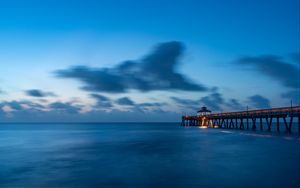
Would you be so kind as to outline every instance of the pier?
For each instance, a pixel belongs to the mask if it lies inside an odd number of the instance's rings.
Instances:
[[[280,129],[284,128],[286,132],[292,132],[293,122],[298,122],[298,131],[300,134],[300,106],[296,106],[294,107],[275,108],[267,109],[255,110],[234,112],[220,113],[212,113],[204,107],[200,110],[196,116],[182,116],[182,126],[197,126],[205,128],[224,128],[231,129],[250,130],[254,131],[258,129],[262,131],[264,130],[271,131],[274,124],[277,132],[281,131]],[[280,122],[284,124],[284,126],[280,126]]]

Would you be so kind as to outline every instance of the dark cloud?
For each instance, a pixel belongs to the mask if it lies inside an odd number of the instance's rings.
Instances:
[[[81,108],[74,104],[70,102],[56,102],[48,104],[37,103],[33,101],[4,101],[0,103],[0,122],[72,122],[76,121],[81,118],[82,113],[80,113]],[[4,105],[10,107],[13,111],[8,111],[3,109]]]
[[[235,111],[245,110],[246,107],[241,104],[237,99],[229,99],[226,103],[226,105],[230,108]]]
[[[38,111],[42,111],[46,109],[50,110],[51,111],[55,111],[59,113],[63,112],[62,111],[70,113],[78,113],[80,110],[80,108],[73,104],[69,102],[55,102],[48,104],[44,104],[44,105],[30,101],[2,101],[4,102],[0,102],[0,108],[5,107],[3,106],[8,106],[14,110],[15,111],[29,111],[33,110]]]
[[[99,101],[109,101],[111,100],[107,97],[99,94],[90,94],[91,97],[97,99]]]
[[[30,101],[7,101],[3,102],[0,102],[0,122],[139,122],[151,122],[155,121],[159,122],[168,121],[166,122],[175,121],[180,121],[180,114],[173,112],[166,112],[158,108],[141,108],[137,105],[133,106],[127,111],[122,110],[114,109],[108,112],[99,108],[95,108],[91,111],[84,113],[80,112],[81,108],[77,105],[71,102],[56,102],[49,104],[45,104],[41,105],[37,103]],[[13,111],[9,112],[5,111],[2,108],[6,106],[12,107]],[[25,108],[22,106],[24,105],[28,106]]]
[[[283,93],[281,96],[286,99],[292,100],[293,104],[296,105],[300,105],[300,89],[296,90],[293,90]]]
[[[271,55],[263,55],[265,56],[251,57],[245,57],[241,58],[237,61],[236,62],[237,64],[245,66],[249,66],[253,68],[257,71],[268,76],[273,79],[279,82],[284,86],[291,88],[299,88],[300,86],[300,68],[294,64],[290,64],[283,61],[280,57]]]
[[[249,97],[248,98],[248,99],[250,103],[253,107],[261,109],[262,108],[268,108],[272,107],[270,105],[270,101],[266,98],[260,95],[254,95]]]
[[[22,104],[24,104],[24,102],[14,101],[5,101],[0,103],[0,108],[5,107],[3,106],[8,106],[12,108],[14,110],[22,110],[23,108]]]
[[[6,115],[9,115],[10,118],[13,115],[22,116],[29,119],[33,119],[37,117],[39,114],[44,113],[47,111],[42,111],[46,109],[46,106],[30,101],[23,101],[25,100],[19,101],[15,101],[15,100],[13,101],[4,101],[0,102],[0,108],[1,112],[0,115],[6,117]],[[9,107],[11,110],[8,111],[3,108],[5,107]],[[11,119],[14,120],[15,118]],[[1,116],[0,119],[1,121]]]
[[[90,96],[95,99],[96,99],[97,103],[96,102],[96,107],[98,107],[109,108],[113,106],[112,103],[111,99],[105,96],[98,94],[91,94]]]
[[[116,100],[116,102],[117,104],[122,105],[132,106],[136,104],[129,98],[127,97],[123,97]]]
[[[200,84],[194,83],[186,78],[185,76],[177,72],[177,69],[180,62],[179,59],[183,52],[184,48],[182,43],[178,42],[166,42],[158,45],[151,53],[140,60],[134,61],[125,61],[112,68],[95,68],[84,66],[76,66],[68,69],[55,71],[55,76],[62,78],[72,78],[81,81],[84,85],[82,89],[90,91],[116,93],[122,93],[132,89],[142,91],[144,92],[158,90],[173,90],[196,91],[207,91],[206,87]]]
[[[200,109],[201,105],[199,100],[187,99],[175,97],[170,97],[170,99],[174,101],[178,106],[181,110],[183,114],[184,113],[186,116],[186,113],[192,113],[196,112]]]
[[[196,100],[188,99],[184,99],[176,97],[170,97],[172,100],[182,107],[191,109],[195,110],[199,110],[201,106],[205,106],[214,111],[222,111],[222,106],[225,102],[223,97],[222,94],[219,93],[216,88],[212,90],[211,94],[208,95],[200,98],[201,99]]]
[[[43,97],[52,96],[56,96],[54,93],[50,92],[46,92],[36,89],[32,89],[30,90],[26,90],[25,92],[28,96],[37,97]]]
[[[198,105],[199,103],[199,101],[197,101],[189,99],[184,99],[176,97],[169,97],[178,104],[183,105],[191,105],[189,106]]]
[[[167,103],[153,102],[146,102],[144,103],[140,103],[135,105],[134,107],[134,111],[139,111],[145,113],[167,113],[162,107],[166,105],[167,105]]]
[[[224,103],[224,101],[223,97],[220,93],[216,92],[214,92],[207,96],[203,97],[199,100],[200,102],[200,104],[204,105],[202,106],[207,106],[210,110],[217,111],[222,111],[222,107],[221,107]]]
[[[51,103],[49,106],[52,110],[57,112],[59,113],[63,112],[68,113],[75,114],[79,113],[80,110],[81,109],[68,102],[53,102],[55,103]]]
[[[160,107],[166,105],[166,103],[153,102],[151,103],[147,102],[145,103],[140,103],[139,106],[142,107]]]
[[[256,57],[245,57],[238,60],[237,63],[241,65],[249,66],[262,73],[279,82],[284,86],[290,88],[291,90],[286,92],[281,95],[284,98],[289,99],[295,101],[295,103],[299,104],[300,76],[300,66],[299,68],[300,62],[299,53],[292,53],[291,58],[298,64],[291,64],[284,61],[280,57],[271,55],[260,56]],[[266,101],[262,101],[266,103],[264,103],[263,107],[268,107],[271,105]],[[259,106],[258,104],[255,106]]]

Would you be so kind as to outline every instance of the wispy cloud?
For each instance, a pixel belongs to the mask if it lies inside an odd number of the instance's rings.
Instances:
[[[238,59],[235,63],[242,66],[249,67],[253,68],[253,70],[257,71],[271,78],[285,86],[289,88],[295,88],[299,89],[300,85],[300,68],[294,64],[286,63],[288,62],[283,61],[281,57],[272,55],[261,55],[263,56],[251,57],[251,56]],[[296,55],[294,55],[296,60]]]
[[[113,107],[113,105],[111,99],[103,95],[97,94],[90,94],[90,96],[96,100],[96,106],[93,107],[100,108],[107,108],[105,109]]]
[[[242,104],[239,100],[231,98],[232,99],[225,99],[221,93],[216,90],[212,91],[209,95],[202,97],[198,99],[187,99],[174,97],[170,97],[171,100],[175,102],[178,106],[184,110],[192,111],[196,112],[196,110],[199,110],[201,106],[205,106],[207,107],[214,112],[220,112],[225,110],[236,111],[246,110],[246,104],[244,107]],[[270,101],[266,98],[260,95],[252,95],[254,96],[247,97],[247,102],[250,106],[248,107],[263,108],[270,108]]]
[[[50,109],[52,109],[54,111],[61,113],[65,113],[76,114],[80,112],[80,108],[78,107],[77,107],[71,103],[67,102],[54,102],[49,105]]]
[[[297,90],[296,88],[295,90],[293,90],[286,92],[282,94],[281,93],[281,97],[285,98],[286,99],[292,100],[293,104],[298,105],[300,104],[300,89]]]
[[[260,95],[254,95],[249,97],[248,98],[248,99],[251,105],[256,108],[268,108],[272,107],[270,105],[270,101],[266,98]]]
[[[281,94],[281,97],[285,99],[293,100],[295,104],[300,104],[300,53],[299,52],[295,53],[291,53],[290,56],[293,61],[291,64],[285,61],[281,57],[273,55],[265,55],[254,57],[249,56],[238,59],[235,63],[245,67],[249,67],[258,72],[265,75],[281,84],[282,86],[286,87],[287,91]],[[264,100],[263,106],[268,107],[270,106],[269,102]],[[257,96],[256,99],[260,99]],[[259,106],[258,104],[255,106]]]
[[[39,97],[56,96],[53,92],[46,92],[41,90],[35,89],[29,89],[31,90],[27,90],[25,91],[26,95],[33,97]]]
[[[104,110],[103,108],[95,107],[91,111],[85,112],[82,111],[82,106],[71,102],[63,102],[57,101],[52,103],[48,103],[40,104],[35,102],[29,101],[5,101],[0,103],[0,116],[1,122],[39,122],[43,121],[48,122],[100,122],[107,121],[111,122],[142,121],[176,121],[180,115],[175,112],[164,111],[160,108],[163,104],[150,103],[146,103],[136,104],[132,106],[126,110],[122,110],[113,108],[109,111]],[[112,101],[110,100],[103,100],[106,101]]]
[[[116,103],[120,105],[131,106],[135,105],[135,103],[129,98],[127,97],[123,97],[118,99],[117,98]]]
[[[220,111],[222,110],[222,106],[224,103],[224,99],[222,95],[218,92],[214,92],[209,95],[201,98],[200,100],[200,104],[205,105],[203,106],[207,106],[211,109],[216,111]]]
[[[222,94],[217,91],[217,90],[218,89],[214,90],[208,95],[195,100],[189,99],[184,99],[176,97],[171,97],[170,99],[174,101],[177,104],[182,107],[191,109],[196,110],[197,110],[202,106],[206,106],[212,110],[215,111],[222,111],[222,105],[226,104],[225,103],[225,100],[222,95]]]
[[[230,109],[234,109],[236,111],[245,110],[245,106],[244,106],[236,99],[229,99],[226,103],[226,107],[227,105]]]

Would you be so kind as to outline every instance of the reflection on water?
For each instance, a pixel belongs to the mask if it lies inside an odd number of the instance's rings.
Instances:
[[[219,187],[300,187],[300,140],[298,135],[292,135],[246,131],[215,129],[184,128],[176,124],[27,124],[0,124],[0,188],[7,188],[20,187],[24,188],[41,187],[47,188],[60,187],[68,187],[72,188],[83,187]]]

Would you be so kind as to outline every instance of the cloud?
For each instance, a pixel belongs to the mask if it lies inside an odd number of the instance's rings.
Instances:
[[[292,90],[284,93],[280,96],[286,99],[292,100],[293,104],[296,105],[300,105],[300,89],[296,90]]]
[[[282,60],[280,57],[272,55],[262,55],[264,56],[252,57],[245,57],[238,59],[235,63],[245,66],[249,66],[253,68],[255,70],[279,82],[284,86],[288,87],[289,88],[299,88],[300,86],[300,68],[294,64],[290,64]],[[295,55],[295,59],[296,57],[298,55]]]
[[[166,103],[153,102],[151,103],[147,102],[145,103],[140,103],[139,106],[142,107],[160,107],[166,105]]]
[[[201,106],[199,99],[197,100],[191,99],[187,99],[175,97],[170,97],[171,100],[174,101],[177,106],[178,104],[178,106],[180,110],[181,111],[185,113],[193,113],[199,110]]]
[[[268,108],[272,107],[270,105],[270,101],[266,98],[260,95],[255,95],[248,97],[248,99],[251,105],[255,107],[256,108]]]
[[[15,101],[5,101],[0,103],[0,108],[3,108],[4,106],[8,106],[13,110],[22,110],[23,108],[22,104],[24,104],[24,102],[20,102],[13,100]]]
[[[28,119],[34,119],[41,114],[46,107],[36,103],[29,101],[18,101],[14,100],[12,101],[4,101],[0,102],[0,120],[7,118],[12,118],[10,119],[15,120],[15,116],[21,117],[19,116],[21,116]]]
[[[177,104],[184,108],[195,110],[199,110],[201,106],[205,106],[214,111],[222,111],[222,106],[225,102],[224,98],[223,98],[222,94],[217,91],[217,88],[216,88],[212,90],[212,91],[209,95],[202,97],[201,98],[197,100],[189,99],[184,99],[176,97],[170,97],[170,99],[174,101]]]
[[[270,55],[266,55],[255,57],[244,57],[235,62],[240,65],[249,66],[253,68],[257,71],[275,80],[284,86],[291,89],[281,94],[281,97],[286,99],[293,100],[295,104],[300,104],[300,65],[300,52],[296,53],[291,53],[290,56],[292,60],[297,63],[288,63],[284,61],[278,56]],[[265,103],[264,107],[270,106],[269,101]]]
[[[69,102],[64,103],[62,102],[56,102],[48,104],[44,104],[44,105],[30,101],[23,100],[19,101],[14,100],[12,101],[6,101],[0,102],[0,108],[6,105],[10,106],[12,109],[17,110],[22,110],[32,108],[38,109],[36,108],[41,108],[45,109],[49,107],[49,108],[54,109],[62,109],[67,108],[70,106],[74,106]]]
[[[197,101],[190,99],[186,99],[175,97],[170,97],[170,99],[171,99],[177,103],[177,104],[184,105],[192,105],[190,106],[194,105],[198,105],[199,103],[199,101]]]
[[[96,99],[97,103],[96,102],[96,107],[98,107],[109,108],[113,106],[112,103],[111,99],[105,96],[98,94],[91,94],[90,96],[95,99]]]
[[[81,89],[89,91],[113,93],[123,93],[129,90],[136,90],[144,92],[159,90],[173,90],[196,91],[206,91],[207,87],[193,82],[188,79],[182,74],[177,72],[178,65],[180,64],[180,58],[183,54],[184,48],[182,43],[173,41],[175,42],[161,43],[148,55],[139,60],[133,61],[125,61],[112,68],[94,68],[86,66],[75,66],[68,69],[55,71],[55,76],[62,78],[67,78],[76,79],[82,82],[84,85]]]
[[[245,107],[236,99],[228,99],[230,100],[226,102],[226,104],[227,106],[235,111],[245,110]]]
[[[76,114],[80,112],[80,108],[79,108],[68,102],[56,102],[49,104],[50,109],[58,113],[63,113],[61,112],[65,113]]]
[[[222,107],[221,107],[224,103],[224,99],[222,95],[221,94],[217,92],[214,92],[209,95],[204,97],[203,97],[199,100],[202,105],[206,106],[212,110],[215,111],[222,111]]]
[[[117,100],[116,101],[117,104],[122,105],[132,106],[136,104],[129,98],[127,97],[123,97],[121,98],[120,98]]]
[[[26,90],[25,92],[28,96],[37,97],[41,97],[52,96],[56,96],[54,93],[50,92],[46,92],[36,89],[32,89],[30,90]]]
[[[91,97],[97,99],[99,101],[109,101],[111,100],[107,97],[99,94],[90,94]]]
[[[51,111],[57,113],[67,112],[68,113],[79,113],[79,112],[81,109],[70,102],[55,102],[48,104],[40,104],[35,102],[29,101],[2,101],[4,102],[0,102],[0,109],[6,106],[10,108],[14,113],[24,113],[33,112],[37,114],[38,114],[38,112],[50,113]],[[31,117],[34,118],[34,117],[35,116]]]
[[[135,104],[133,110],[135,111],[139,111],[145,113],[159,113],[163,114],[166,113],[170,113],[167,111],[163,110],[163,107],[168,105],[167,103],[161,102],[147,102],[143,103]]]
[[[172,121],[180,121],[180,115],[175,112],[169,112],[163,111],[158,108],[142,108],[138,105],[133,106],[126,111],[116,109],[112,109],[110,112],[100,109],[94,108],[90,111],[84,112],[81,111],[81,106],[75,104],[71,102],[59,102],[59,101],[48,104],[46,103],[40,104],[30,101],[5,101],[0,103],[0,122],[134,122],[138,121],[149,122],[157,121],[155,122]],[[153,102],[153,105],[148,106],[156,106]]]

